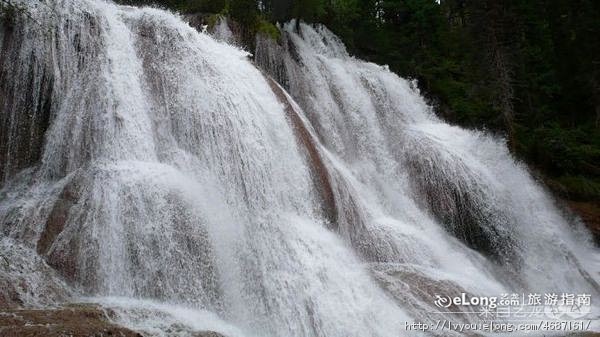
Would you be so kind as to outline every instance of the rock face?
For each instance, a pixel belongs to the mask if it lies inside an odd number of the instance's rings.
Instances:
[[[44,260],[31,249],[16,243],[8,239],[0,240],[0,308],[16,308],[32,306],[45,306],[66,301],[71,297],[72,291],[68,286],[52,268],[46,264]]]
[[[103,337],[108,336],[131,337],[150,337],[154,335],[144,332],[143,334],[111,322],[117,316],[112,310],[93,304],[71,304],[58,308],[30,309],[12,309],[0,310],[0,336],[7,337]],[[195,332],[183,335],[175,331],[171,333],[167,331],[167,336],[212,337],[226,337],[221,334],[210,331]]]
[[[320,194],[322,201],[323,211],[331,224],[335,224],[337,220],[335,197],[331,183],[329,173],[324,162],[321,154],[312,136],[302,120],[288,99],[284,91],[272,78],[267,76],[267,81],[280,102],[284,105],[287,116],[292,126],[300,144],[303,146],[310,162],[313,173],[317,180],[315,185]]]
[[[588,202],[568,201],[567,203],[572,211],[579,215],[581,219],[587,226],[592,233],[597,244],[600,245],[600,202]]]
[[[224,336],[218,333],[214,332],[207,331],[205,332],[200,332],[195,334],[194,337],[224,337]]]
[[[413,318],[415,322],[422,322],[430,324],[436,324],[437,320],[448,320],[457,323],[474,323],[480,319],[474,314],[470,314],[461,312],[461,308],[452,304],[446,307],[448,313],[439,313],[434,316],[427,315],[427,313],[440,311],[440,307],[437,307],[434,303],[437,294],[452,297],[459,296],[463,293],[469,293],[467,290],[447,280],[433,280],[426,277],[416,269],[390,264],[374,264],[371,266],[374,279],[390,294],[393,299],[405,307],[411,307],[416,314]],[[459,333],[455,331],[437,331],[433,330],[428,333],[433,336],[456,337],[469,337],[482,336],[477,334],[471,334],[467,335]]]
[[[201,32],[206,32],[212,35],[215,39],[251,50],[251,46],[247,43],[244,43],[243,34],[243,28],[236,22],[226,17],[219,14],[201,13],[194,13],[192,14],[188,14],[184,16],[184,20],[192,27]]]
[[[54,78],[49,66],[51,59],[40,50],[29,53],[26,61],[22,63],[19,45],[29,44],[18,37],[26,34],[27,28],[19,21],[23,18],[15,18],[11,20],[4,20],[0,19],[0,45],[3,49],[0,53],[0,130],[0,186],[17,172],[36,163],[40,158],[43,142],[43,137],[48,127],[51,113],[52,94]],[[22,81],[13,81],[14,78],[26,79]]]
[[[141,337],[142,335],[138,333],[110,322],[109,319],[110,312],[103,310],[102,308],[91,305],[75,305],[56,309],[35,309],[21,310],[17,309],[4,311],[0,312],[0,335],[7,337],[30,337],[87,336],[110,336],[133,337]]]

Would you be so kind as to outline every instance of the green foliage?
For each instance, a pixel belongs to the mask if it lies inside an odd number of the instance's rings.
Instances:
[[[297,0],[293,2],[293,9],[292,13],[294,18],[301,18],[309,22],[315,22],[319,20],[325,13],[325,1],[321,0]]]
[[[186,13],[200,12],[213,13],[220,13],[226,9],[227,4],[226,0],[190,0],[182,2],[180,0],[179,3],[176,7],[179,10]]]
[[[576,200],[596,200],[600,199],[600,181],[589,177],[578,175],[574,176],[570,175],[567,175],[556,178],[553,182],[559,185],[559,191],[563,191],[565,197]]]
[[[258,6],[255,0],[233,0],[229,2],[229,14],[239,23],[250,30],[254,31],[258,24],[259,18]]]
[[[257,33],[260,33],[265,35],[269,37],[274,40],[279,40],[281,35],[280,31],[275,25],[268,21],[264,19],[260,19],[257,26]]]
[[[545,171],[556,176],[567,174],[599,175],[600,169],[597,165],[600,161],[600,140],[597,133],[589,127],[567,128],[561,128],[558,124],[554,123],[547,127],[539,127],[532,131],[526,130],[529,133],[520,137],[525,150],[528,150],[527,156],[534,161]]]
[[[207,22],[208,28],[212,29],[213,28],[219,23],[219,20],[224,16],[221,14],[211,14],[211,15],[207,17]]]

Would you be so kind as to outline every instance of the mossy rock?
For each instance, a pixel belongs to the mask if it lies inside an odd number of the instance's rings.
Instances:
[[[257,34],[262,34],[274,40],[278,41],[281,37],[281,33],[279,29],[273,24],[266,20],[262,19],[258,21],[258,22],[256,30]]]

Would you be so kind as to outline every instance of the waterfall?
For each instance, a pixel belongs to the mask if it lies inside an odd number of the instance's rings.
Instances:
[[[255,65],[246,52],[193,29],[174,14],[157,9],[120,6],[100,0],[18,1],[23,13],[2,20],[0,31],[0,251],[17,252],[36,285],[22,301],[27,305],[89,300],[114,308],[121,323],[153,336],[190,335],[195,331],[214,330],[227,336],[386,337],[417,333],[405,330],[405,322],[453,317],[450,312],[432,315],[434,294],[453,295],[463,292],[485,296],[514,292],[570,291],[597,295],[600,258],[581,225],[564,214],[523,165],[512,158],[502,140],[481,132],[462,129],[439,120],[411,82],[398,77],[384,67],[351,58],[338,38],[324,27],[290,23],[283,26],[281,42],[258,37]],[[468,323],[477,319],[472,314],[458,318]]]

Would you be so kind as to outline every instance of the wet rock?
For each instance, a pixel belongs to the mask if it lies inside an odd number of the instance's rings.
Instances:
[[[330,179],[329,173],[325,165],[321,154],[312,136],[302,120],[289,101],[282,88],[271,78],[267,76],[267,81],[280,102],[283,104],[289,120],[299,142],[303,146],[307,153],[311,169],[316,181],[316,187],[320,194],[323,204],[323,211],[331,224],[337,223],[337,212],[335,196]]]
[[[37,244],[37,252],[41,255],[47,254],[56,238],[63,230],[67,221],[70,209],[77,201],[78,196],[76,179],[65,186],[54,205],[50,213],[46,223],[46,226],[42,232]]]
[[[72,296],[73,292],[57,273],[40,257],[31,249],[16,243],[8,239],[0,240],[0,308],[18,308],[30,306],[45,306],[63,302],[67,300]]]
[[[226,337],[221,334],[216,332],[210,331],[200,331],[192,332],[185,326],[181,324],[174,324],[165,330],[165,333],[169,336],[173,336],[206,337]]]
[[[212,18],[216,15],[209,13],[195,12],[197,13],[188,14],[184,16],[184,20],[192,27],[199,31],[203,31],[203,27],[210,28],[217,22]]]
[[[77,263],[79,241],[71,241],[65,246],[53,247],[54,244],[64,230],[69,218],[69,214],[72,208],[79,200],[80,196],[81,176],[76,176],[68,183],[67,183],[52,206],[52,208],[46,220],[46,223],[37,242],[36,250],[39,255],[45,258],[48,264],[60,273],[68,282],[76,282],[78,271]]]
[[[17,285],[12,282],[8,279],[0,276],[0,289],[3,289],[0,292],[0,307],[5,308],[13,308],[22,306],[23,302],[19,295],[19,292],[17,288]]]
[[[36,164],[40,158],[45,133],[48,128],[51,114],[54,76],[50,67],[50,58],[40,50],[33,51],[29,53],[20,49],[24,44],[21,37],[28,32],[21,22],[24,18],[17,15],[11,25],[4,18],[0,17],[0,72],[0,131],[0,164],[0,187],[22,169]],[[29,55],[25,63],[20,58],[24,55]]]
[[[250,43],[244,43],[244,29],[240,24],[229,18],[220,14],[202,13],[198,12],[196,13],[186,14],[183,18],[189,25],[199,31],[208,33],[218,40],[235,45],[244,47],[248,50],[252,50]]]
[[[588,202],[570,201],[566,201],[571,210],[577,214],[585,224],[592,233],[597,244],[600,245],[600,202]]]
[[[199,332],[194,334],[193,337],[226,337],[218,333],[209,331],[202,331],[204,332]]]
[[[371,268],[374,278],[388,294],[404,308],[408,308],[413,313],[415,321],[435,325],[438,320],[447,320],[456,323],[474,323],[480,320],[476,313],[466,314],[461,308],[449,303],[448,306],[439,307],[435,305],[436,295],[444,296],[450,298],[466,293],[472,296],[468,291],[452,281],[446,280],[436,280],[429,277],[415,269],[401,265],[389,264],[372,264]],[[462,336],[477,337],[482,336],[474,333],[468,334],[440,330],[438,331],[430,331],[431,335],[448,337],[453,336]],[[434,316],[430,314],[436,312]]]
[[[67,307],[52,309],[33,309],[21,310],[17,309],[0,311],[0,335],[7,337],[49,337],[70,336],[91,337],[110,336],[133,337],[141,337],[142,335],[138,333],[110,322],[110,312],[97,306],[91,305],[72,305]]]
[[[422,139],[418,141],[411,141],[410,146],[414,148],[414,152],[407,153],[406,166],[411,178],[411,186],[422,206],[430,212],[444,226],[447,231],[470,247],[490,257],[503,264],[510,264],[516,269],[520,267],[521,261],[515,250],[517,243],[511,235],[512,220],[505,211],[496,207],[488,190],[488,183],[480,178],[482,174],[474,170],[466,164],[462,158],[438,151],[428,139]]]

